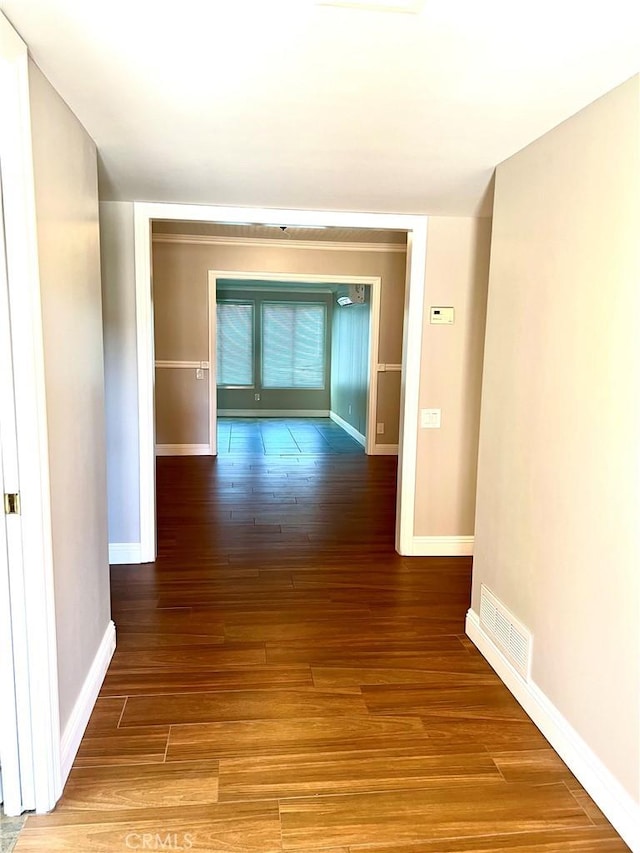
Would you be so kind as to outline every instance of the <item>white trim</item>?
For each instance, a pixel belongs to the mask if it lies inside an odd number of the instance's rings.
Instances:
[[[63,786],[67,779],[98,696],[102,684],[116,647],[116,633],[113,621],[109,621],[101,642],[71,713],[61,739],[61,762],[62,780]]]
[[[206,444],[158,444],[156,447],[156,456],[176,456],[213,455],[210,445]]]
[[[325,226],[407,231],[407,279],[403,344],[399,472],[398,480],[396,548],[401,554],[409,544],[413,534],[417,453],[419,380],[426,263],[426,249],[428,217],[419,215],[308,210],[288,210],[204,205],[134,202],[137,351],[138,361],[138,397],[141,552],[142,559],[152,561],[155,557],[155,452],[153,391],[154,369],[151,285],[151,249],[150,228],[152,220],[241,223],[252,221],[260,224],[308,226]]]
[[[421,215],[389,213],[370,213],[364,212],[241,207],[234,206],[151,202],[135,201],[134,205],[149,220],[207,222],[224,222],[228,224],[241,224],[250,221],[256,224],[276,225],[280,226],[285,218],[288,226],[318,226],[352,228],[368,228],[378,230],[397,230],[408,231],[419,230],[425,223],[426,217]]]
[[[402,364],[390,364],[382,363],[377,365],[377,372],[402,372]]]
[[[397,504],[396,519],[396,550],[404,556],[412,553],[414,533],[418,430],[419,420],[419,401],[423,314],[425,288],[428,218],[421,217],[420,226],[409,232],[407,238],[407,284],[405,296],[404,324],[400,414]]]
[[[288,282],[304,284],[321,284],[325,283],[334,284],[357,285],[373,286],[381,280],[379,276],[365,276],[322,274],[309,273],[305,274],[286,272],[256,272],[217,270],[209,270],[209,277],[213,276],[216,279],[226,279],[258,281]]]
[[[414,536],[411,546],[410,556],[473,556],[474,536],[465,535],[467,536]]]
[[[13,620],[15,667],[21,674],[21,697],[18,702],[18,719],[21,769],[22,807],[42,812],[52,810],[61,793],[59,704],[49,471],[43,344],[30,108],[28,55],[26,45],[0,13],[0,99],[2,106],[0,137],[9,298],[10,302],[20,490],[22,494],[22,588],[29,592],[11,604],[15,618],[20,611],[20,630],[15,631],[17,621]]]
[[[366,455],[374,455],[378,416],[377,415],[378,387],[378,378],[377,371],[379,351],[381,297],[381,277],[377,277],[371,281],[370,294],[370,310],[369,339],[368,343],[369,351],[367,374],[367,416],[365,446]]]
[[[154,562],[156,555],[156,500],[155,477],[155,413],[154,390],[155,377],[154,326],[151,267],[152,258],[150,249],[151,222],[140,205],[134,204],[134,248],[138,393],[138,423],[139,467],[140,558],[142,562]]]
[[[354,427],[336,413],[330,410],[329,414],[329,418],[339,426],[354,439],[364,447],[366,447],[366,438]]]
[[[399,444],[374,444],[370,455],[399,455]]]
[[[140,543],[134,542],[130,543],[109,543],[109,561],[110,565],[137,564],[141,563],[140,554]]]
[[[156,360],[155,365],[156,369],[160,368],[177,369],[200,369],[209,370],[209,361],[186,361],[164,360]]]
[[[330,414],[329,410],[315,410],[301,409],[297,410],[263,409],[219,409],[217,413],[218,417],[259,418],[303,418],[307,417],[312,418],[328,418]]]
[[[640,807],[547,696],[532,680],[526,681],[517,671],[481,628],[479,617],[475,611],[469,609],[466,621],[466,633],[524,709],[632,850],[640,852]]]
[[[333,241],[311,241],[242,237],[228,237],[208,235],[154,234],[152,238],[154,243],[195,244],[226,246],[248,246],[280,248],[291,248],[307,250],[341,251],[354,252],[406,253],[406,246],[402,244],[388,243],[344,243]]]
[[[217,279],[213,271],[209,270],[207,280],[207,299],[208,321],[207,325],[208,337],[208,356],[210,368],[208,375],[208,418],[209,440],[212,455],[217,455],[217,420],[218,414],[217,410],[218,402],[217,375]]]

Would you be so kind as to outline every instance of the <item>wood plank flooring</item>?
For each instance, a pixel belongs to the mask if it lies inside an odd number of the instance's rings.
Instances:
[[[463,633],[470,592],[470,560],[401,558],[393,550],[396,460],[309,444],[307,453],[292,453],[288,437],[279,455],[276,429],[270,426],[268,448],[232,446],[217,461],[203,457],[158,459],[159,556],[155,565],[112,568],[113,609],[119,645],[60,803],[51,815],[29,817],[17,843],[17,853],[60,851],[194,850],[203,853],[477,853],[619,853],[628,849]]]

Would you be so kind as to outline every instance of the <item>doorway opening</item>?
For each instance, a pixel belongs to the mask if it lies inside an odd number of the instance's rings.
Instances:
[[[427,218],[418,216],[267,210],[136,203],[134,207],[135,231],[138,374],[141,553],[141,562],[153,561],[156,555],[155,428],[154,384],[156,369],[154,350],[154,324],[151,270],[155,269],[153,287],[157,297],[158,270],[168,271],[167,265],[151,255],[157,239],[162,243],[184,243],[185,233],[166,233],[169,223],[186,225],[189,242],[202,245],[213,242],[227,250],[244,241],[244,237],[216,236],[206,230],[212,227],[257,228],[277,228],[281,232],[296,229],[334,231],[323,240],[327,258],[336,250],[337,234],[346,230],[362,233],[384,230],[398,232],[403,243],[402,280],[406,286],[400,316],[405,318],[401,357],[385,360],[397,366],[399,406],[396,548],[401,553],[408,553],[413,537],[419,372],[426,246]],[[306,268],[304,252],[313,247],[293,239],[298,250],[288,269],[282,266],[278,276],[286,278],[282,273],[298,273]],[[188,274],[188,266],[183,259],[175,262],[172,272],[178,277]],[[387,250],[377,245],[364,245],[360,243],[352,252],[378,252]],[[208,444],[207,454],[211,452],[211,436],[216,434],[210,428],[195,444]],[[207,371],[206,358],[194,359],[193,369]],[[260,237],[252,242],[263,248],[277,241]],[[172,318],[179,328],[181,322],[178,310]],[[376,370],[391,376],[394,371],[386,372],[386,363]],[[229,271],[229,265],[221,262],[216,268]],[[201,322],[207,325],[207,313],[202,311]],[[261,262],[255,268],[254,274],[265,268]]]
[[[161,233],[154,232],[154,275],[156,450],[158,457],[218,456],[218,466],[200,466],[225,492],[226,474],[237,475],[239,470],[228,471],[223,462],[261,464],[260,456],[273,461],[307,463],[307,496],[317,484],[318,467],[339,454],[344,464],[355,456],[398,456],[403,311],[406,273],[406,236],[394,234],[395,243],[376,243],[376,252],[363,252],[358,243],[332,242],[329,262],[325,245],[303,249],[307,272],[256,271],[245,268],[258,263],[252,238],[225,258],[230,269],[205,269],[205,262],[219,259],[220,244],[191,243],[192,236],[168,231],[169,223]],[[260,260],[272,270],[287,269],[298,252],[281,239],[276,246],[259,244]],[[253,507],[258,516],[268,510],[276,537],[283,528],[295,527],[296,509],[285,504],[280,507]],[[165,480],[195,469],[184,461],[170,465],[159,460],[158,475],[161,491]],[[248,505],[257,503],[251,492],[237,485],[227,504],[230,510],[241,495]],[[262,491],[268,491],[274,472],[262,467]],[[367,477],[366,468],[352,468],[353,485]],[[350,272],[317,272],[324,262],[339,271],[350,261]],[[171,539],[181,536],[162,507],[158,512],[172,528]],[[158,536],[161,553],[165,535],[159,524]],[[392,362],[380,364],[380,348]],[[396,459],[386,466],[395,473]],[[222,229],[211,226],[217,239]],[[207,290],[201,288],[206,272]],[[359,269],[370,274],[353,275]]]
[[[355,276],[289,275],[284,282],[278,274],[228,273],[209,271],[209,371],[210,453],[221,450],[213,444],[220,427],[218,418],[329,418],[365,449],[366,454],[397,454],[400,378],[397,374],[397,397],[389,393],[385,383],[379,396],[379,372],[393,366],[379,364],[381,281],[380,276]],[[392,436],[393,444],[384,441],[385,418],[387,434]],[[401,327],[396,342],[398,355],[401,350]],[[330,425],[319,423],[331,435],[336,433]],[[293,451],[296,440],[292,434],[288,443]],[[395,297],[402,304],[403,292]]]
[[[202,292],[189,281],[192,299],[176,294],[171,278],[158,271],[154,303],[156,359],[156,455],[215,455],[225,449],[215,440],[230,418],[320,419],[319,426],[335,436],[332,421],[370,455],[397,455],[400,414],[400,379],[404,288],[386,294],[381,324],[381,276],[290,274],[264,273],[209,270],[208,275],[208,320],[207,339],[200,328]],[[190,361],[180,358],[184,353],[173,318],[182,312],[182,332],[192,348]],[[395,363],[379,363],[380,339],[387,354],[394,352]],[[186,302],[189,307],[176,310],[176,302]],[[295,450],[295,439],[289,436],[290,450]],[[397,282],[386,281],[388,291]],[[208,433],[204,412],[208,409]]]

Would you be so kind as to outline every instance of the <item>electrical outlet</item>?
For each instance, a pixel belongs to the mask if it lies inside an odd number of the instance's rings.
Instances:
[[[378,435],[380,435],[384,434],[385,428],[385,424],[383,423],[377,423],[377,429],[376,431]]]
[[[260,393],[255,393],[254,396],[254,401],[260,401],[261,398]]]
[[[202,368],[196,368],[195,372],[196,376],[196,380],[202,380],[205,378],[204,375],[204,369]]]

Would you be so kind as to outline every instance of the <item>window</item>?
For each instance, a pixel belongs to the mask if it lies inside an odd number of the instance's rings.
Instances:
[[[306,303],[264,302],[262,309],[262,387],[269,389],[323,389],[325,385],[326,306],[322,304]]]
[[[254,363],[253,342],[254,308],[252,303],[243,302],[219,301],[217,305],[217,387],[254,387]]]

